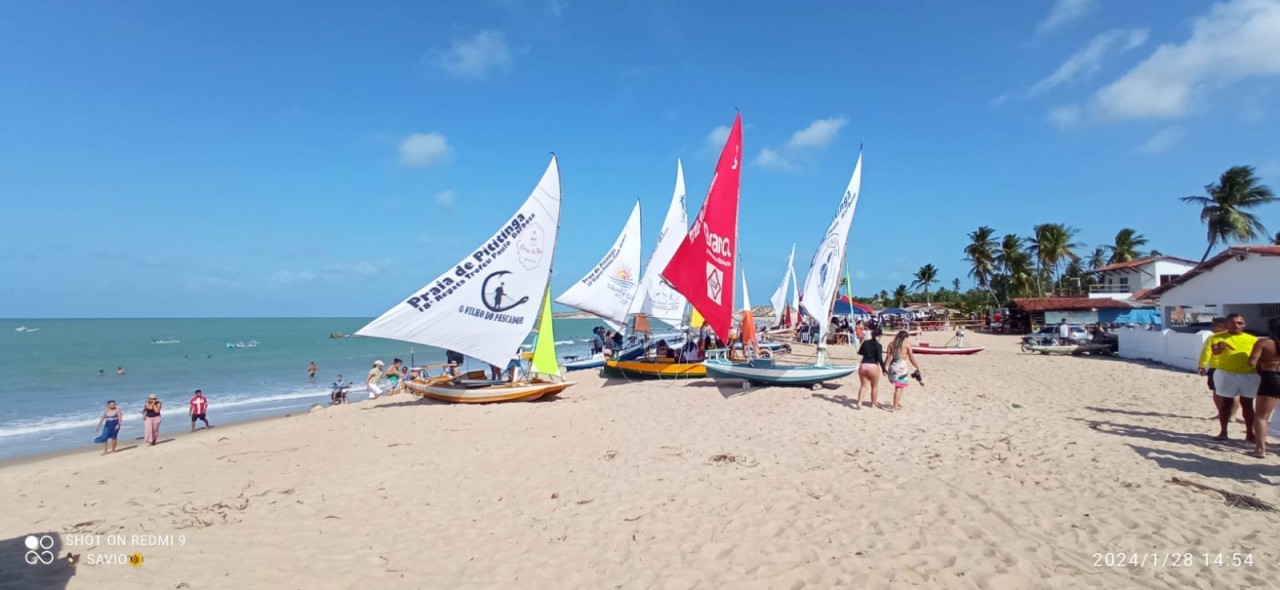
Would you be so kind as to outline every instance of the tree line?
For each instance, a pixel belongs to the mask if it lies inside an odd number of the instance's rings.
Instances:
[[[965,260],[969,265],[968,276],[974,280],[975,288],[961,293],[959,278],[951,280],[951,290],[944,287],[931,293],[931,288],[939,282],[939,271],[931,262],[917,270],[910,285],[901,284],[892,292],[883,290],[870,299],[888,306],[901,306],[914,299],[943,303],[964,311],[975,311],[1023,297],[1043,297],[1054,293],[1087,291],[1096,279],[1086,272],[1109,265],[1162,254],[1157,250],[1146,250],[1149,240],[1134,228],[1126,227],[1119,230],[1110,244],[1098,245],[1091,250],[1076,239],[1077,229],[1061,223],[1045,223],[1033,226],[1031,234],[1025,237],[1011,232],[998,237],[996,229],[983,225],[968,234],[969,242],[964,248]],[[1204,187],[1205,194],[1182,197],[1180,201],[1200,207],[1199,217],[1206,229],[1207,247],[1201,258],[1202,263],[1216,247],[1267,240],[1280,245],[1280,231],[1272,237],[1253,210],[1276,201],[1272,188],[1264,185],[1251,166],[1235,166],[1223,173],[1217,181]]]

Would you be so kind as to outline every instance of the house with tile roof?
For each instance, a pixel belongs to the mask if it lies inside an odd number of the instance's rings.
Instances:
[[[1131,261],[1107,265],[1085,273],[1094,277],[1097,283],[1091,286],[1088,294],[1090,298],[1131,299],[1141,299],[1148,291],[1169,283],[1196,267],[1197,263],[1191,260],[1172,256],[1159,255],[1141,258]]]
[[[1232,246],[1179,277],[1144,294],[1145,300],[1157,302],[1164,311],[1165,328],[1185,310],[1207,308],[1215,315],[1222,316],[1239,312],[1246,320],[1249,330],[1262,333],[1266,331],[1267,321],[1273,317],[1280,317],[1280,245]]]

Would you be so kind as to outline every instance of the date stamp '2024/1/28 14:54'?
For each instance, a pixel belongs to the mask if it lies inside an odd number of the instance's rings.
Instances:
[[[1252,552],[1203,552],[1199,553],[1187,552],[1096,552],[1092,554],[1094,567],[1127,568],[1178,568],[1201,567],[1251,567],[1255,564]]]

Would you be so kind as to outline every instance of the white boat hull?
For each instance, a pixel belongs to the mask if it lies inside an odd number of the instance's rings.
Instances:
[[[857,371],[857,366],[807,365],[802,366],[788,365],[779,365],[770,360],[758,360],[747,363],[736,363],[723,359],[712,359],[704,362],[709,376],[719,379],[741,379],[749,382],[782,385],[811,385],[845,377]]]

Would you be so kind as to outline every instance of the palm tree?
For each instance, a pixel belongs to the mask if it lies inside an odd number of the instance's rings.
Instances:
[[[899,284],[895,289],[892,295],[893,307],[902,307],[905,303],[907,296],[907,286],[903,284]]]
[[[938,281],[937,276],[938,272],[936,268],[933,264],[929,263],[920,268],[914,275],[914,280],[911,286],[912,289],[922,288],[924,292],[927,304],[931,304],[929,297],[929,290],[930,286]]]
[[[1275,245],[1280,245],[1280,232],[1277,232],[1273,241],[1274,246]]]
[[[1048,271],[1051,282],[1056,277],[1059,264],[1080,258],[1073,250],[1083,247],[1082,243],[1071,242],[1078,230],[1059,223],[1047,223],[1034,226],[1034,236],[1030,242],[1028,248],[1029,253],[1033,256],[1041,269]]]
[[[1090,270],[1095,270],[1109,264],[1109,259],[1107,255],[1105,247],[1098,246],[1089,257],[1087,263]]]
[[[966,261],[972,265],[968,276],[973,278],[979,287],[985,288],[989,286],[992,276],[996,270],[996,252],[997,244],[994,238],[995,230],[987,226],[980,226],[976,231],[967,234],[971,241],[965,248]]]
[[[1141,256],[1140,248],[1149,242],[1146,238],[1131,228],[1123,228],[1116,234],[1114,244],[1106,247],[1111,253],[1109,263],[1113,264],[1118,263],[1129,262]]]
[[[954,293],[960,294],[961,282],[959,278],[953,278],[952,285]]]
[[[881,290],[879,293],[879,300],[882,305],[886,304],[889,299],[889,293],[885,290]]]
[[[1208,245],[1202,257],[1201,263],[1218,244],[1229,245],[1232,241],[1243,242],[1256,240],[1261,235],[1265,235],[1267,231],[1256,215],[1246,211],[1259,206],[1274,202],[1276,198],[1269,186],[1263,185],[1251,166],[1235,166],[1223,173],[1218,182],[1204,186],[1208,196],[1189,196],[1181,198],[1183,202],[1201,205],[1200,219],[1206,225]]]
[[[1027,253],[1017,249],[1012,254],[1007,267],[1007,278],[1008,298],[1010,299],[1021,296],[1029,296],[1036,290],[1038,280],[1036,271],[1031,262],[1031,258]]]

